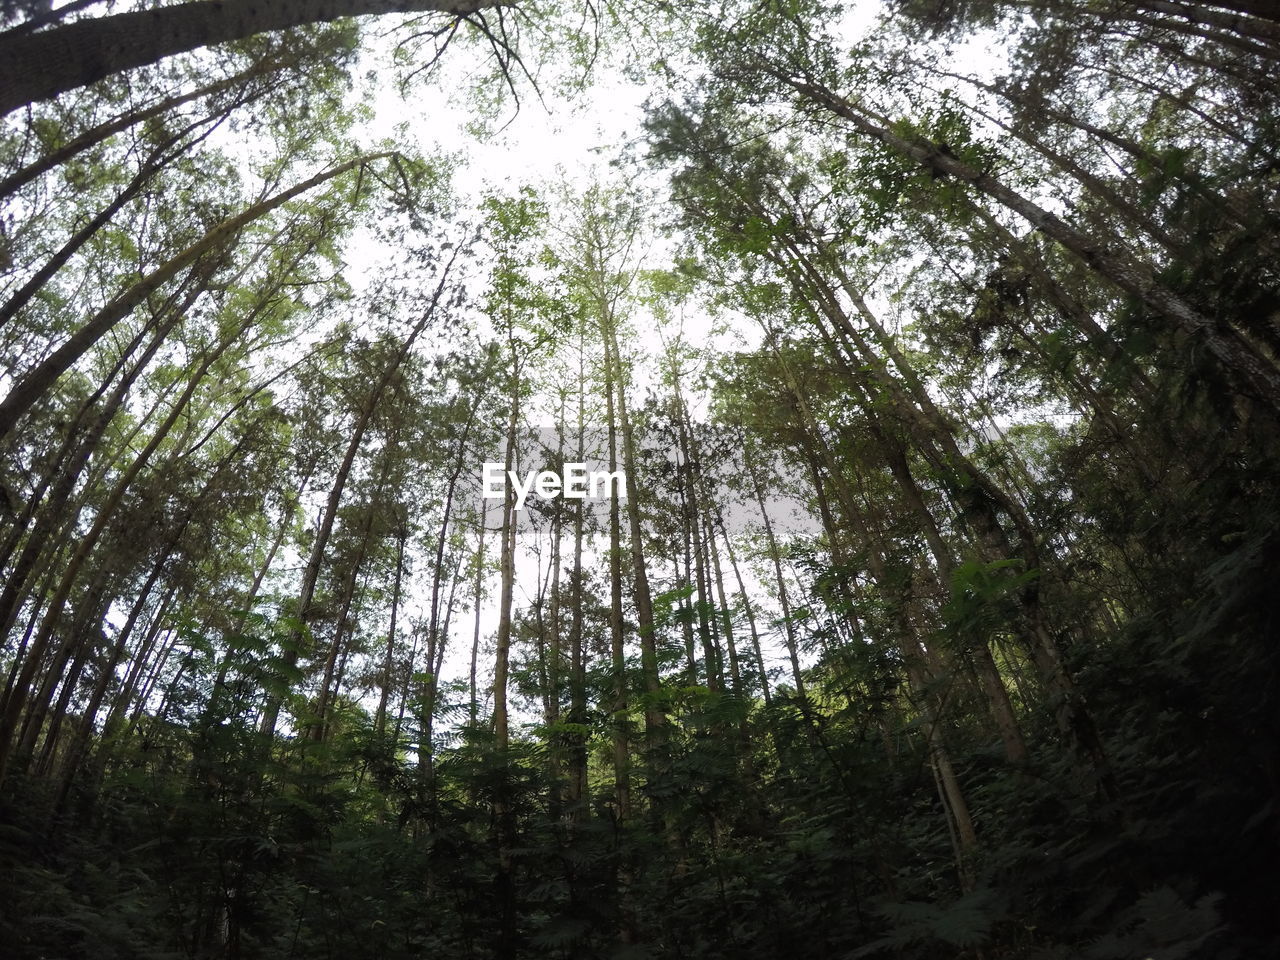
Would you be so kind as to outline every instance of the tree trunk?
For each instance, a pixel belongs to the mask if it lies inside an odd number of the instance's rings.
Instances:
[[[246,0],[194,0],[184,3],[68,22],[33,34],[0,37],[0,116],[28,103],[43,100],[127,70],[159,62],[166,57],[267,32],[368,14],[440,12],[458,16],[501,5],[504,0],[275,0],[269,4]]]
[[[380,742],[385,734],[387,704],[392,683],[392,674],[393,660],[397,630],[397,619],[400,603],[402,580],[404,569],[404,554],[408,531],[406,522],[403,517],[396,532],[397,548],[387,645],[382,671],[382,679],[379,703],[375,716],[375,735]],[[391,753],[394,755],[394,744]]]
[[[374,519],[374,506],[371,502],[367,507],[359,548],[353,560],[342,590],[340,608],[334,624],[334,634],[325,662],[314,714],[308,725],[309,738],[316,742],[324,741],[326,731],[326,722],[330,704],[338,695],[335,683],[335,676],[340,658],[344,652],[343,641],[348,631],[346,625],[357,590],[357,581],[368,553],[373,531]],[[389,459],[384,459],[383,470],[374,491],[375,498],[382,492],[390,463]]]
[[[616,318],[609,316],[606,326],[606,363],[612,360],[613,378],[617,393],[616,409],[625,460],[626,496],[633,584],[633,602],[635,606],[641,653],[641,668],[645,691],[645,722],[647,763],[651,775],[661,776],[668,764],[665,758],[666,718],[661,702],[661,690],[651,592],[643,546],[643,529],[641,521],[641,489],[638,484],[639,466],[633,426],[629,416],[625,392],[627,381],[621,361],[616,329]]]
[[[574,540],[571,579],[571,607],[569,638],[570,660],[569,703],[569,722],[574,726],[569,741],[569,763],[570,771],[567,793],[571,825],[581,818],[587,795],[587,769],[588,765],[587,740],[584,730],[587,719],[587,706],[583,636],[583,578],[584,500],[576,500],[574,507]],[[578,347],[577,462],[585,462],[585,362],[584,337],[580,331]]]
[[[620,823],[630,818],[630,753],[627,731],[628,696],[625,659],[622,572],[621,524],[619,500],[614,496],[609,503],[609,546],[608,563],[610,590],[609,626],[614,687],[614,695],[611,711],[616,817]],[[616,414],[615,385],[608,345],[606,341],[604,379],[608,439],[609,472],[616,472],[618,468],[618,434]]]
[[[792,677],[796,692],[802,703],[807,703],[807,695],[798,655],[798,645],[792,617],[792,612],[781,562],[781,554],[769,515],[760,478],[760,466],[754,459],[752,446],[743,439],[744,460],[747,472],[751,479],[753,492],[760,511],[771,563],[774,571],[782,614],[783,635],[792,671]]]
[[[469,711],[470,723],[474,727],[478,720],[478,696],[477,675],[480,640],[481,610],[483,589],[484,553],[487,517],[482,507],[479,517],[478,541],[476,557],[476,572],[474,588],[475,611],[469,677]]]
[[[771,694],[767,671],[765,665],[755,613],[737,561],[732,542],[723,519],[723,516],[717,505],[715,518],[715,522],[724,540],[730,566],[734,575],[747,619],[752,640],[752,646],[757,669],[759,673],[763,701],[767,708],[771,702]]]

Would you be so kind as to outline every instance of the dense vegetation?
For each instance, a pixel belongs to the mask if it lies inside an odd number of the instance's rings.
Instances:
[[[1274,596],[1280,551],[1280,7],[1269,0],[898,0],[880,5],[787,0],[714,4],[166,1],[0,5],[0,362],[0,953],[13,958],[1077,958],[1117,960],[1266,957],[1280,954],[1280,668]],[[518,138],[505,181],[472,176],[466,152],[430,145],[431,116],[451,88],[481,139],[591,90],[602,78],[647,89],[644,128],[559,182],[523,178]],[[627,472],[623,499],[480,499],[482,462],[524,472],[582,462]],[[385,110],[406,121],[389,140],[369,133]]]

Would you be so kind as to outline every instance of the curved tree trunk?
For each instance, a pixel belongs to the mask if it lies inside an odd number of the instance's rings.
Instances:
[[[0,116],[31,102],[41,101],[132,68],[150,65],[177,54],[269,32],[351,16],[435,12],[463,15],[501,5],[495,0],[251,0],[197,1],[75,21],[32,34],[0,36]]]

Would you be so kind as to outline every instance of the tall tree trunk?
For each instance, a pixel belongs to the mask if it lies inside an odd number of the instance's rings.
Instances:
[[[717,506],[715,512],[715,523],[723,537],[729,562],[737,584],[744,611],[747,617],[755,661],[760,679],[762,697],[767,708],[771,702],[771,694],[768,676],[764,661],[761,642],[753,604],[750,600],[721,510]]]
[[[444,576],[444,556],[453,515],[457,486],[464,469],[468,441],[484,394],[478,392],[471,406],[458,445],[457,455],[446,488],[443,513],[436,543],[429,614],[427,644],[428,674],[421,697],[422,714],[419,718],[420,739],[419,744],[419,774],[425,788],[429,789],[433,771],[434,716],[439,686],[438,670],[434,662],[443,656],[447,634],[441,631],[440,587]],[[452,584],[456,588],[456,577]]]
[[[151,325],[139,333],[131,347],[135,347],[149,330],[151,338],[145,349],[95,414],[90,404],[86,404],[70,427],[63,448],[55,458],[56,469],[60,471],[39,514],[35,524],[9,574],[0,597],[0,636],[8,635],[19,608],[23,592],[42,555],[62,538],[53,537],[55,529],[73,524],[80,511],[80,505],[71,506],[72,493],[112,420],[133,385],[149,364],[181,315],[176,312],[157,328]],[[29,499],[22,514],[13,525],[0,562],[6,561],[21,540],[21,536],[39,506],[40,493],[36,490]],[[84,418],[89,418],[89,424],[80,437],[76,437],[77,427]],[[191,302],[203,289],[198,286],[191,294]],[[5,688],[7,698],[11,684]]]
[[[781,554],[769,515],[760,478],[760,465],[754,457],[754,448],[744,440],[743,445],[745,465],[752,484],[752,488],[761,516],[771,563],[774,573],[782,614],[783,636],[792,670],[792,677],[796,692],[802,703],[807,703],[807,695],[798,655],[798,644],[795,632],[791,607],[781,561]]]
[[[512,623],[517,523],[513,485],[509,476],[517,466],[517,428],[520,410],[520,364],[515,341],[508,329],[511,370],[509,377],[510,403],[506,441],[503,507],[500,554],[501,580],[493,688],[493,724],[495,748],[499,762],[505,767],[509,762],[509,724],[507,694]],[[508,792],[512,785],[506,775],[494,794],[493,813],[499,865],[494,877],[494,890],[498,905],[497,954],[503,956],[513,956],[516,948],[517,930],[517,909],[512,848],[515,842],[515,815]]]
[[[488,529],[486,525],[487,515],[482,508],[479,517],[474,590],[474,599],[475,605],[469,677],[469,711],[470,723],[474,727],[478,720],[478,692],[477,677],[483,592],[485,535]]]
[[[31,102],[43,100],[127,70],[159,62],[166,57],[267,32],[362,15],[435,12],[463,15],[500,5],[504,0],[276,0],[270,4],[249,0],[192,0],[178,4],[68,22],[34,34],[0,36],[0,116]]]
[[[588,758],[585,728],[587,720],[586,667],[583,640],[584,601],[583,576],[584,500],[575,501],[573,517],[573,555],[571,577],[571,610],[569,636],[570,659],[569,700],[569,721],[573,726],[569,746],[569,761],[570,771],[567,794],[571,823],[577,823],[582,816],[587,794],[587,776]],[[585,462],[585,359],[584,336],[580,328],[578,345],[577,452],[577,462]]]
[[[520,406],[519,399],[520,384],[516,366],[517,362],[514,341],[511,348],[513,369],[510,378],[510,392],[504,468],[504,489],[499,554],[501,576],[493,688],[493,725],[496,749],[505,757],[509,744],[507,694],[510,644],[512,633],[512,609],[515,575],[516,515],[513,489],[509,479],[510,473],[517,468],[517,430]]]
[[[548,807],[552,823],[560,820],[562,807],[563,777],[562,767],[565,738],[560,729],[561,713],[563,648],[561,586],[565,499],[561,497],[552,501],[548,627],[547,634],[548,657],[545,719],[549,730],[548,772],[549,792]],[[557,463],[561,465],[565,462],[564,436],[565,420],[564,414],[565,398],[562,393],[556,419],[557,431]]]
[[[611,363],[617,395],[616,408],[625,462],[626,502],[633,584],[633,602],[635,607],[641,652],[641,669],[645,692],[646,761],[651,778],[662,776],[668,765],[665,757],[666,717],[661,702],[662,690],[660,680],[652,599],[643,544],[643,529],[641,519],[642,490],[638,483],[639,465],[633,426],[628,411],[626,396],[627,379],[621,360],[616,328],[616,318],[610,316],[605,325],[606,342],[605,349],[606,364]]]
[[[385,733],[387,704],[392,683],[392,675],[393,661],[397,631],[397,620],[400,603],[403,572],[405,547],[408,536],[407,518],[402,516],[399,521],[396,531],[397,548],[387,645],[382,670],[380,698],[375,717],[375,734],[380,743]]]
[[[609,542],[608,565],[610,589],[609,631],[614,687],[611,714],[616,815],[619,822],[628,820],[630,811],[630,751],[627,731],[628,695],[625,657],[623,603],[621,525],[619,499],[613,496],[609,504]],[[614,376],[606,344],[604,378],[608,439],[609,472],[614,473],[618,468],[618,436]]]
[[[318,742],[325,740],[327,726],[326,722],[330,704],[339,695],[335,678],[340,659],[345,656],[344,640],[349,633],[347,623],[357,590],[357,583],[371,544],[374,522],[374,503],[369,503],[362,528],[360,544],[342,588],[338,614],[335,620],[333,638],[326,656],[314,712],[308,723],[307,734],[311,740]],[[383,469],[375,487],[374,498],[383,490],[390,464],[390,458],[384,458]]]
[[[683,468],[680,472],[683,489],[684,521],[687,536],[692,540],[694,567],[693,585],[698,599],[694,607],[697,621],[697,630],[703,654],[707,689],[717,691],[724,690],[723,664],[715,646],[709,612],[712,605],[706,548],[700,516],[700,499],[696,487],[701,465],[694,439],[692,422],[676,383],[676,400],[678,419],[678,446]]]
[[[113,699],[105,721],[94,763],[95,775],[103,769],[108,761],[110,748],[120,732],[121,726],[135,699],[147,685],[148,667],[152,665],[151,655],[160,637],[168,625],[168,613],[173,608],[178,597],[178,583],[172,583],[169,587],[150,619],[144,638],[133,657],[120,690]]]

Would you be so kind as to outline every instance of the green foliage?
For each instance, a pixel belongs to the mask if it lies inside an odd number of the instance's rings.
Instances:
[[[1019,595],[1039,579],[1040,570],[1023,570],[1023,562],[1014,558],[989,562],[971,561],[959,565],[953,570],[950,599],[941,609],[946,627],[957,635],[984,638],[1016,618]]]
[[[954,949],[969,950],[982,947],[988,940],[995,922],[1000,919],[1001,912],[998,908],[999,895],[987,887],[967,894],[952,902],[944,904],[911,902],[889,903],[880,908],[881,915],[893,925],[893,932],[852,952],[848,957],[855,958],[888,955],[912,946],[940,943]]]
[[[631,73],[662,77],[641,138],[673,187],[651,224],[646,176],[585,189],[484,185],[468,211],[463,161],[390,155],[278,208],[140,300],[0,439],[1,723],[0,954],[28,958],[777,958],[1240,960],[1277,954],[1280,647],[1273,598],[1280,561],[1280,427],[1264,390],[1280,354],[1274,28],[1247,12],[1132,4],[912,0],[885,5],[878,26],[856,37],[857,8],[812,0],[588,6],[597,37],[545,3],[406,20],[391,57],[406,88],[458,34],[493,48],[492,79],[470,98],[475,130],[503,115],[530,43],[558,49],[541,82],[577,90],[593,60],[634,54]],[[106,119],[241,69],[250,75],[108,136],[14,190],[0,220],[0,299],[9,299],[131,182],[158,143],[176,151],[0,328],[3,381],[15,384],[110,300],[238,211],[354,153],[373,112],[348,98],[359,27],[349,21],[245,40],[13,115],[0,132],[5,177]],[[558,502],[524,515],[509,657],[510,738],[487,718],[496,531],[472,502],[471,470],[512,416],[555,420],[564,438],[533,455],[596,457],[613,432],[638,483],[639,531],[620,534],[620,591],[611,597],[603,524]],[[644,631],[638,556],[652,592],[653,637]],[[806,522],[765,529],[780,502]],[[623,649],[615,662],[611,600],[620,604]],[[456,672],[474,629],[474,675]]]

